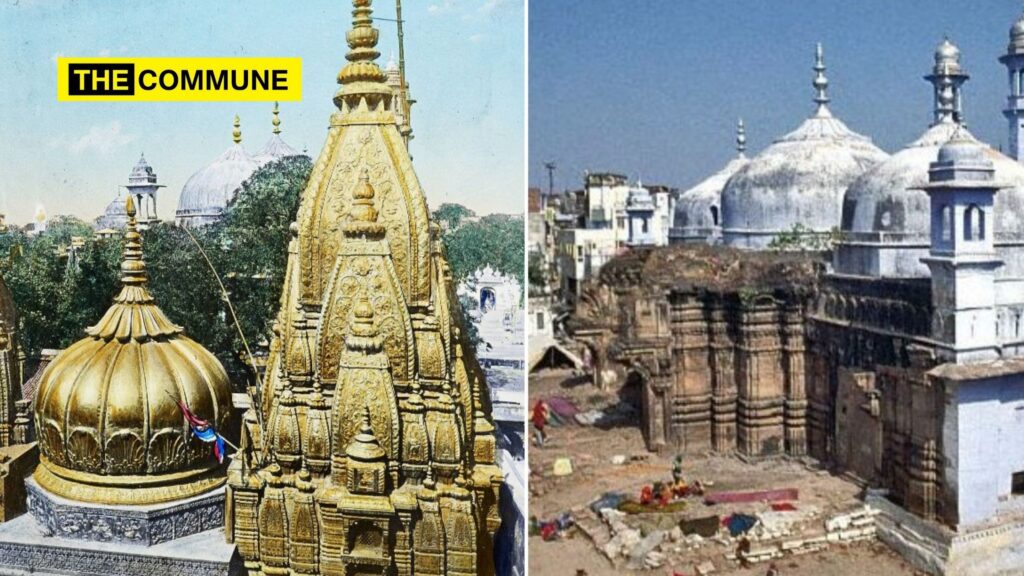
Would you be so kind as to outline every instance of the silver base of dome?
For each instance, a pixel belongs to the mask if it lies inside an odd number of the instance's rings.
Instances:
[[[191,576],[241,576],[245,570],[233,544],[226,543],[222,528],[201,533],[148,547],[114,542],[85,541],[54,536],[44,536],[40,534],[41,527],[29,513],[0,524],[0,574],[9,574],[41,576],[75,574],[85,576],[165,576],[185,573]]]
[[[224,487],[190,498],[145,506],[118,506],[78,502],[61,497],[43,488],[32,476],[26,479],[29,511],[44,535],[72,539],[150,546],[189,536],[209,530],[223,527],[225,491]]]

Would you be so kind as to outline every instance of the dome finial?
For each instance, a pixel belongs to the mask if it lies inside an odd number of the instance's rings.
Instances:
[[[826,68],[824,63],[822,43],[816,43],[815,64],[813,68],[815,72],[815,77],[812,83],[816,91],[816,95],[814,100],[818,105],[819,112],[826,107],[830,100],[827,94],[828,82],[825,72]]]
[[[736,139],[736,148],[740,156],[744,155],[746,148],[746,138],[744,120],[740,117],[737,124]]]
[[[924,78],[933,84],[933,114],[934,118],[933,125],[947,122],[962,123],[963,119],[961,88],[963,84],[969,77],[964,71],[960,61],[960,50],[946,35],[936,48],[934,55],[934,65],[931,73]]]
[[[273,118],[272,122],[273,126],[273,134],[280,134],[281,131],[280,126],[281,122],[279,116],[279,105],[276,100],[274,104],[273,114]]]
[[[240,119],[237,113],[234,118],[233,127],[233,140],[235,144],[240,144],[241,140]]]
[[[128,218],[124,237],[123,258],[121,268],[123,285],[141,285],[146,283],[147,277],[145,265],[142,256],[141,236],[137,228],[136,209],[133,195],[128,193],[125,203],[126,213]]]

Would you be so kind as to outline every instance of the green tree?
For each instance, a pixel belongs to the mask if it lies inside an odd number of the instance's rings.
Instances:
[[[264,336],[269,340],[271,324],[277,311],[284,280],[291,223],[295,221],[302,193],[312,168],[312,161],[306,155],[284,158],[261,167],[244,184],[236,202],[230,206],[226,215],[222,236],[222,274],[228,275],[224,280],[231,294],[233,304],[243,332],[251,347]],[[235,335],[235,347],[242,350],[242,345]]]
[[[452,270],[452,275],[456,282],[462,281],[477,270],[489,266],[507,276],[516,278],[522,285],[524,272],[524,220],[521,216],[495,214],[482,217],[477,221],[465,223],[456,229],[447,231],[442,238]]]
[[[453,203],[442,203],[432,214],[432,218],[437,222],[444,227],[445,230],[451,231],[459,228],[463,220],[475,216],[475,212],[462,205]]]

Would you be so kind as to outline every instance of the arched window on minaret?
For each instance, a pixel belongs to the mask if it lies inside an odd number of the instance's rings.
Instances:
[[[952,206],[948,205],[944,205],[941,210],[941,219],[942,241],[952,241],[953,232],[952,231]]]
[[[985,227],[984,214],[976,204],[970,204],[964,213],[964,239],[969,241],[984,240],[985,236]]]
[[[717,206],[711,206],[710,208],[712,219],[712,226],[719,226],[719,210]]]

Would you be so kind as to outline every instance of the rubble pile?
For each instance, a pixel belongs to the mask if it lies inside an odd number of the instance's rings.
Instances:
[[[855,510],[822,519],[820,511],[816,506],[790,506],[768,508],[751,516],[739,514],[721,518],[717,516],[695,518],[650,520],[651,514],[629,514],[613,507],[607,507],[596,510],[582,508],[575,513],[587,516],[575,525],[591,539],[613,566],[631,569],[653,569],[693,562],[692,568],[698,574],[709,574],[715,571],[715,563],[707,558],[719,555],[727,561],[744,565],[777,560],[786,556],[796,556],[821,551],[834,544],[847,544],[874,538],[877,511],[866,505]],[[732,517],[752,518],[752,524],[732,533]],[[606,495],[596,502],[609,502]]]

